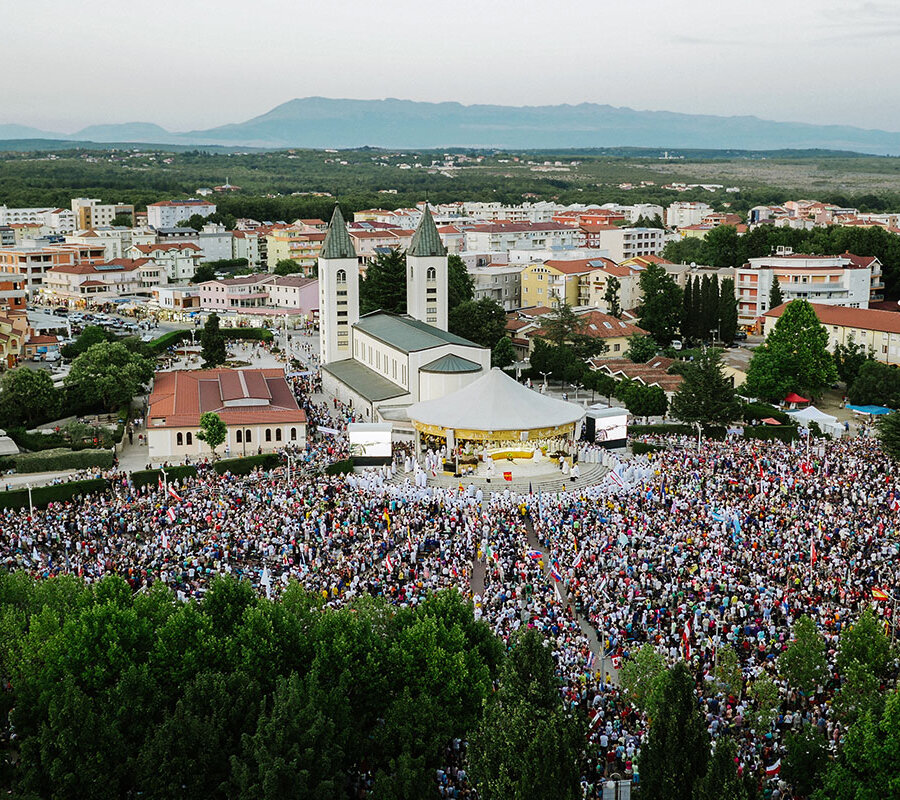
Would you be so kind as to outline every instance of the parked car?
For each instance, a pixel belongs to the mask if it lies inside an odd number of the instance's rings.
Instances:
[[[742,330],[738,330],[734,336],[734,341],[746,341],[748,337],[747,332]]]
[[[61,354],[57,351],[48,351],[44,356],[44,361],[52,363],[57,362],[61,360]]]
[[[678,351],[682,350],[683,346],[683,344],[681,340],[674,340],[671,342],[671,346],[674,350]]]
[[[53,315],[60,316],[68,316],[68,309],[64,307],[58,307],[53,309]]]

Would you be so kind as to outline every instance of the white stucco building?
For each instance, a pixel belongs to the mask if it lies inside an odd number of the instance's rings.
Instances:
[[[216,212],[216,204],[203,200],[186,200],[182,201],[164,201],[148,204],[147,209],[147,224],[156,229],[174,227],[180,222],[188,220],[193,215],[208,217]]]

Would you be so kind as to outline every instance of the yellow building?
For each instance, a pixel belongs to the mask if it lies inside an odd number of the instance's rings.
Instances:
[[[266,235],[267,249],[267,266],[270,273],[274,270],[280,260],[289,260],[293,261],[303,268],[306,277],[314,276],[320,251],[325,238],[325,233],[311,226],[275,229]]]
[[[587,276],[600,268],[601,259],[579,259],[575,260],[550,260],[529,265],[521,271],[521,302],[523,307],[542,306],[553,308],[563,304],[574,306],[582,305],[580,287],[583,276]]]
[[[818,319],[828,334],[827,348],[832,352],[837,344],[846,346],[851,342],[864,347],[866,351],[871,351],[875,360],[888,365],[900,365],[900,313],[880,310],[851,308],[814,303],[810,303]],[[763,315],[763,333],[767,336],[772,330],[789,303],[785,303],[770,310]]]

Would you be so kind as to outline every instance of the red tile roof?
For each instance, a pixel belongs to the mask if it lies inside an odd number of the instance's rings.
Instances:
[[[900,315],[895,312],[870,309],[857,309],[845,307],[811,303],[818,319],[823,325],[845,327],[900,334]],[[789,303],[784,303],[766,312],[763,317],[779,318]]]
[[[235,370],[217,369],[212,370],[178,371],[157,373],[149,403],[148,423],[150,427],[199,427],[200,415],[208,411],[216,412],[227,425],[262,424],[306,424],[305,413],[298,405],[280,369]]]
[[[134,245],[134,248],[141,252],[149,255],[156,251],[161,251],[166,252],[170,250],[191,250],[200,252],[201,248],[197,245],[191,242],[183,242],[179,243],[154,244],[146,245]]]

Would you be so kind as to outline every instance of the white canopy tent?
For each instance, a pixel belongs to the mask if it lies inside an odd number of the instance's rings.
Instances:
[[[816,422],[822,431],[836,437],[840,437],[843,433],[843,427],[834,416],[825,413],[813,406],[810,406],[801,410],[785,412],[791,417],[801,426],[805,428],[809,428],[811,422]]]
[[[577,424],[585,417],[585,409],[575,404],[545,396],[520,384],[497,367],[451,395],[411,405],[406,413],[418,431],[445,436],[449,430],[462,439],[517,439],[523,441],[532,438],[563,435],[574,436]]]

